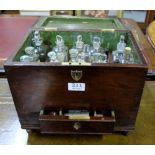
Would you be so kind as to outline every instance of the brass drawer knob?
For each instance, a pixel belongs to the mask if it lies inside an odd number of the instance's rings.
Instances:
[[[79,122],[75,122],[73,126],[74,129],[77,130],[81,128],[81,126]]]

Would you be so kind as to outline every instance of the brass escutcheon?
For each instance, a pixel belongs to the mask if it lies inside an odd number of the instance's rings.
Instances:
[[[71,76],[75,81],[79,81],[82,77],[82,71],[74,70],[75,71],[71,70]]]

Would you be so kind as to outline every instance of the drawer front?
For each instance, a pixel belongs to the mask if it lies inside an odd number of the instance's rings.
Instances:
[[[80,121],[41,121],[40,125],[41,133],[83,133],[88,134],[95,133],[93,134],[106,133],[112,133],[114,128],[114,122],[102,122]]]
[[[69,112],[67,117],[65,114],[65,113],[59,111],[57,113],[53,111],[49,113],[47,113],[42,111],[41,110],[39,119],[40,121],[40,127],[41,133],[76,133],[83,134],[81,133],[88,134],[95,134],[112,133],[114,129],[115,118],[115,114],[114,111],[110,111],[109,113],[105,113],[104,111],[104,116],[102,111],[100,114],[99,116],[99,112],[93,114],[93,116],[92,117],[90,112],[87,116],[87,118],[85,114],[85,116],[81,116],[80,115],[81,119],[79,119],[79,112],[76,116],[70,115],[70,113]]]

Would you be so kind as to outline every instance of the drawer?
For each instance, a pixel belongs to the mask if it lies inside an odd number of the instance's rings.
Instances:
[[[106,134],[111,133],[113,132],[115,120],[115,116],[114,111],[110,111],[107,116],[102,114],[103,115],[99,114],[92,115],[92,112],[87,115],[78,115],[80,114],[70,116],[72,115],[67,116],[64,114],[58,115],[60,114],[47,114],[46,112],[42,111],[41,110],[39,119],[40,121],[40,127],[41,133],[60,133],[67,134],[71,133],[80,134]]]

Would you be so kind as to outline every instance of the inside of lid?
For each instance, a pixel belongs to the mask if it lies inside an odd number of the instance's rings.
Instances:
[[[63,29],[105,29],[125,29],[125,28],[118,19],[114,18],[102,18],[104,19],[98,18],[87,18],[89,17],[82,18],[78,18],[68,17],[64,18],[58,17],[47,17],[45,21],[40,25],[38,26],[42,27]]]

